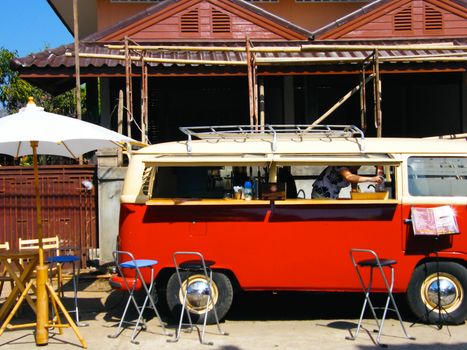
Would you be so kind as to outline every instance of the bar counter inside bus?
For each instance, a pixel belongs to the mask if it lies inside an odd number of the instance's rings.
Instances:
[[[252,199],[254,200],[232,199],[229,198],[225,199],[207,199],[185,198],[155,198],[147,201],[145,205],[154,206],[187,205],[266,205],[270,204],[271,200],[260,200]],[[377,203],[394,204],[400,202],[394,199],[376,200],[358,200],[347,198],[342,198],[340,199],[332,199],[328,200],[318,199],[295,199],[273,200],[276,205],[298,205],[321,204],[353,204],[357,203],[362,204],[379,202]]]

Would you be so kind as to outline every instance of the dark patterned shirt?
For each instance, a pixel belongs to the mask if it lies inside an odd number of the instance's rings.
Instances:
[[[347,167],[337,166],[329,166],[321,172],[317,179],[313,184],[313,191],[323,197],[328,198],[338,198],[339,193],[341,189],[346,187],[351,184],[343,178],[340,174],[341,169],[348,169]]]

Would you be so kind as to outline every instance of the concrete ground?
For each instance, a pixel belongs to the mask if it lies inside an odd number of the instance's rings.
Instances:
[[[378,348],[372,340],[377,334],[370,333],[376,323],[371,319],[366,317],[364,325],[370,332],[362,332],[356,341],[345,340],[350,330],[356,326],[363,297],[359,294],[332,293],[245,293],[237,298],[221,327],[230,335],[218,335],[216,326],[208,326],[206,337],[213,345],[201,345],[198,340],[197,332],[183,333],[178,343],[169,343],[157,321],[150,312],[146,331],[141,331],[137,337],[138,345],[130,343],[131,329],[125,329],[117,339],[111,339],[107,337],[115,332],[117,323],[123,309],[124,297],[120,292],[102,291],[83,291],[79,292],[81,320],[90,326],[78,328],[90,349],[151,349],[172,350],[183,349],[244,350],[297,349],[338,349],[361,350]],[[383,340],[391,349],[400,350],[432,349],[461,350],[467,349],[467,325],[445,326],[440,329],[434,326],[417,323],[412,326],[413,320],[403,298],[397,298],[407,331],[417,340],[410,340],[405,337],[399,323],[391,315],[385,324]],[[19,330],[7,330],[0,338],[0,346],[4,349],[32,349],[35,345],[33,328]],[[82,346],[71,328],[66,328],[61,336],[56,329],[51,330],[47,349],[77,349]],[[14,318],[13,323],[32,322],[34,315],[25,304],[18,316]],[[63,301],[68,308],[72,306],[72,292],[67,292]],[[173,334],[175,321],[164,318],[169,324],[169,329]],[[161,306],[161,312],[167,311]]]

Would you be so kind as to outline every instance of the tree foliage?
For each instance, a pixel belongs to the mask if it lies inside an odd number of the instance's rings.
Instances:
[[[27,102],[29,97],[33,97],[37,105],[43,107],[48,112],[71,116],[75,114],[75,94],[74,89],[57,96],[53,96],[37,87],[33,86],[28,82],[20,78],[18,72],[10,68],[10,61],[17,57],[17,52],[12,52],[4,48],[0,48],[0,108],[3,108],[9,114],[17,112],[20,108],[24,107]],[[85,112],[85,89],[81,88],[82,104],[83,115]]]
[[[39,88],[20,78],[18,72],[13,70],[10,65],[10,61],[17,57],[17,52],[12,52],[4,48],[0,47],[0,111],[4,114],[10,114],[18,112],[20,108],[25,106],[29,97],[33,97],[36,105],[44,107],[45,111],[63,115],[72,116],[76,114],[75,93],[74,89],[57,96],[53,96]],[[22,157],[16,160],[9,156],[0,155],[0,163],[4,165],[31,165],[31,156]],[[73,159],[61,157],[47,156],[39,156],[39,164],[67,164],[75,162]],[[83,116],[86,112],[85,107],[85,89],[81,88],[82,104],[82,110]]]

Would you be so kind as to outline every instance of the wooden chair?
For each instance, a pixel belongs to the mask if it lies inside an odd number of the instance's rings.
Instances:
[[[10,284],[10,288],[13,289],[14,285],[13,278],[7,275],[6,272],[6,268],[4,265],[1,269],[2,271],[0,275],[0,297],[3,290],[4,284],[5,282],[9,282]],[[2,244],[0,244],[0,250],[10,251],[8,250],[10,250],[9,243],[10,242],[5,242]]]
[[[60,255],[60,244],[58,235],[53,237],[46,237],[42,239],[44,254],[45,255],[49,254],[49,256],[56,256]],[[57,279],[57,289],[63,298],[63,289],[62,268],[61,264],[55,264],[55,266],[50,269],[50,274],[51,278],[56,277]],[[19,238],[19,247],[20,251],[29,250],[38,250],[39,246],[39,239],[25,239]]]

